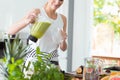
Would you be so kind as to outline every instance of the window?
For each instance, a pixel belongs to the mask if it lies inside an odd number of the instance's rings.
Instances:
[[[94,0],[94,22],[92,32],[92,55],[102,56],[115,57],[120,57],[120,0]]]

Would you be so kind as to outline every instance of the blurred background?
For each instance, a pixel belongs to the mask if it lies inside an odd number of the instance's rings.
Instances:
[[[84,58],[87,57],[94,56],[101,57],[105,57],[106,63],[108,64],[112,62],[119,64],[119,60],[116,60],[116,58],[119,59],[120,55],[120,9],[120,0],[64,0],[64,3],[58,11],[58,12],[62,13],[67,17],[68,23],[67,25],[68,29],[67,28],[68,34],[68,40],[67,38],[68,44],[68,48],[66,52],[63,52],[59,50],[60,54],[60,58],[59,58],[62,69],[66,71],[72,71],[77,70],[75,69],[81,65],[84,65]],[[6,31],[12,23],[14,23],[18,20],[22,18],[27,12],[33,8],[39,8],[48,0],[0,0],[0,40],[2,40],[2,36]],[[20,31],[19,33],[22,40],[26,43],[27,36],[29,35],[29,27],[26,27],[26,28]],[[111,60],[106,60],[106,58],[108,58]],[[112,59],[112,60],[110,59],[111,57]]]

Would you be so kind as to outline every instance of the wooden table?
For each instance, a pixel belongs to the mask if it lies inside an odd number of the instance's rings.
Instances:
[[[67,72],[66,71],[65,76],[73,78],[79,78],[77,79],[82,80],[83,76],[83,74],[76,74],[76,72],[74,71],[72,72]]]

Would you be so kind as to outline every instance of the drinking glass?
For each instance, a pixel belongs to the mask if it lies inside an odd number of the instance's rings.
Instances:
[[[85,61],[85,65],[83,75],[83,80],[100,80],[98,79],[99,77],[99,73],[98,66],[99,60],[97,59],[95,59],[91,57],[87,57],[86,59],[85,57],[84,63]]]

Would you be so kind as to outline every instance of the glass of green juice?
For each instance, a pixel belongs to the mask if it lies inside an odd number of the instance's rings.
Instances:
[[[30,34],[36,38],[37,38],[37,39],[42,37],[51,24],[52,23],[48,22],[42,21],[44,22],[35,22],[32,27],[30,31]]]

